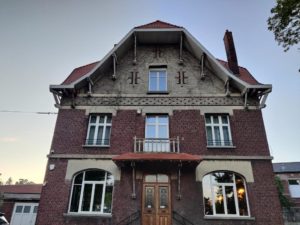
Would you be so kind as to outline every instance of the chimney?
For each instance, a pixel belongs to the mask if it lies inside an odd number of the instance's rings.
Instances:
[[[227,30],[226,31],[223,39],[224,41],[224,42],[227,58],[229,68],[233,73],[234,74],[238,75],[239,73],[239,68],[236,53],[233,39],[232,34],[233,33]]]

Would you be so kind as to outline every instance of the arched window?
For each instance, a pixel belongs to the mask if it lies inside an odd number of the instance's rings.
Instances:
[[[72,189],[70,203],[69,208],[69,212],[74,213],[90,213],[109,214],[111,213],[112,199],[112,195],[114,180],[112,175],[108,172],[101,170],[88,170],[80,173],[76,175],[73,179]]]
[[[217,171],[206,175],[203,178],[203,193],[205,209],[205,215],[210,216],[249,216],[249,207],[245,182],[243,178],[239,175],[235,173],[226,171]]]

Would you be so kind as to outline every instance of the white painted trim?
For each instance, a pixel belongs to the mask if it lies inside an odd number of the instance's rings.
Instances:
[[[196,168],[196,181],[198,181],[202,182],[202,180],[205,175],[214,171],[231,171],[240,174],[245,178],[247,183],[253,183],[254,181],[254,177],[251,162],[249,161],[242,161],[222,160],[210,160],[212,161],[207,160],[203,160]]]
[[[116,180],[120,180],[121,172],[120,170],[112,160],[90,159],[84,159],[80,160],[68,160],[68,163],[65,178],[67,180],[71,180],[75,174],[81,171],[87,170],[90,169],[100,169],[109,172],[113,175],[115,181]]]

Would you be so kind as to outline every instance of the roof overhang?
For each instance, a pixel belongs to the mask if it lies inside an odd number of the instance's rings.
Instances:
[[[238,77],[225,68],[203,45],[184,28],[162,28],[150,29],[134,28],[107,54],[104,57],[92,70],[80,78],[68,85],[50,85],[50,92],[57,93],[64,91],[81,87],[87,83],[89,79],[94,80],[98,74],[107,69],[112,67],[113,62],[112,58],[113,56],[122,57],[134,44],[135,37],[138,44],[171,44],[180,43],[181,37],[183,37],[183,46],[195,56],[200,61],[202,56],[206,55],[206,65],[210,67],[220,79],[224,81],[224,83],[230,80],[230,84],[234,86],[244,93],[249,91],[253,93],[257,91],[264,92],[272,92],[272,85],[268,84],[253,85],[249,84]]]

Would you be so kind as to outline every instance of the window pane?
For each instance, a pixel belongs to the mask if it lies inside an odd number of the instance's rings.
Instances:
[[[156,123],[156,116],[147,116],[146,119],[146,124],[153,123],[153,124]]]
[[[225,115],[223,115],[222,118],[222,123],[224,124],[228,124],[228,117]]]
[[[209,145],[213,145],[213,141],[212,130],[213,129],[209,126],[206,127],[207,139],[207,144]]]
[[[25,206],[23,212],[24,213],[30,213],[31,206]]]
[[[99,118],[99,123],[104,123],[105,117],[105,115],[100,115]]]
[[[215,204],[216,214],[223,214],[225,213],[224,208],[224,198],[222,188],[222,186],[215,186],[214,188],[214,192]]]
[[[104,141],[104,145],[109,145],[110,141],[110,136],[111,128],[109,125],[107,128],[106,126]]]
[[[113,186],[114,182],[114,177],[112,176],[113,175],[107,172],[107,176],[106,185],[109,186]]]
[[[102,195],[103,189],[103,184],[96,184],[95,186],[94,199],[93,203],[93,207],[92,211],[100,212],[101,210]]]
[[[214,127],[214,132],[215,138],[214,143],[215,141],[215,145],[221,145],[221,143],[220,132],[219,127]]]
[[[288,180],[289,185],[300,185],[300,180],[294,179],[292,180]]]
[[[158,129],[158,138],[168,138],[168,126],[164,126],[166,125],[162,126],[159,126]]]
[[[149,81],[149,90],[152,91],[156,91],[158,90],[157,83],[157,79],[156,74],[153,74],[153,72],[150,72]]]
[[[169,182],[169,177],[166,175],[162,174],[158,174],[157,177],[157,181],[160,182],[167,182],[165,183]]]
[[[153,125],[147,125],[146,134],[146,138],[155,138],[156,137],[155,132],[155,126]]]
[[[93,115],[90,117],[90,123],[96,123],[96,120],[97,116]]]
[[[87,144],[88,144],[92,145],[94,140],[95,128],[95,126],[90,126],[89,135],[87,142]]]
[[[211,117],[212,116],[209,115],[205,116],[205,122],[208,124],[212,123],[211,122]]]
[[[15,212],[18,213],[22,213],[23,207],[24,206],[17,206]]]
[[[112,197],[113,186],[106,186],[105,196],[104,203],[104,213],[111,213]]]
[[[145,192],[145,205],[144,207],[149,209],[154,208],[154,188],[152,187],[146,187]]]
[[[75,177],[74,184],[82,184],[83,174],[83,172],[79,174]]]
[[[85,184],[84,187],[84,191],[82,201],[81,211],[90,211],[91,196],[92,192],[92,184]]]
[[[34,206],[33,213],[37,213],[38,207],[39,206]]]
[[[161,71],[160,73],[159,82],[159,91],[166,91],[167,89],[167,80],[165,71]]]
[[[242,216],[246,216],[250,215],[248,213],[247,201],[246,190],[245,188],[243,179],[238,175],[235,175],[236,179],[236,187],[238,199],[239,214]]]
[[[107,115],[107,119],[106,123],[111,123],[112,119],[111,115]]]
[[[146,175],[145,178],[145,182],[156,182],[156,175]]]
[[[212,194],[210,180],[210,175],[208,175],[204,177],[202,181],[203,187],[203,193],[205,208],[205,215],[213,215],[213,205]]]
[[[105,179],[105,173],[106,173],[105,171],[97,170],[93,170],[89,171],[86,171],[85,177],[85,181],[104,181]]]
[[[80,197],[81,191],[81,187],[83,186],[79,185],[74,185],[73,187],[73,191],[71,201],[70,212],[78,212],[79,206]]]
[[[231,145],[229,136],[229,132],[228,127],[225,127],[224,125],[223,129],[224,141],[224,145]]]
[[[98,145],[102,145],[102,140],[103,142],[102,138],[103,132],[103,126],[99,126],[98,129],[97,137],[96,144]]]
[[[168,116],[158,116],[158,123],[161,124],[168,124]]]
[[[168,188],[166,187],[159,187],[159,197],[160,199],[159,204],[159,208],[163,209],[168,208]]]
[[[219,122],[218,116],[216,115],[214,115],[213,118],[213,123],[218,124]]]
[[[236,214],[236,211],[235,200],[233,186],[225,186],[225,190],[227,205],[227,213],[230,214]]]
[[[215,183],[233,183],[233,173],[225,172],[216,172],[212,174],[213,179],[211,180]]]

